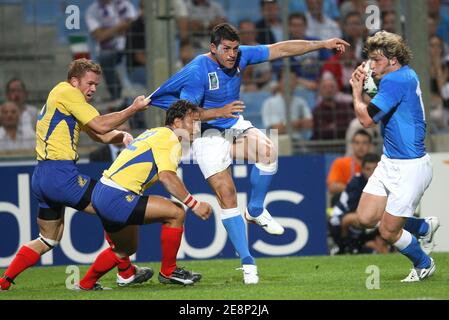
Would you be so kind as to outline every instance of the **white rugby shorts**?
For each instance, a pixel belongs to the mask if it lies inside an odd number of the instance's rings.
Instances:
[[[381,160],[373,173],[363,191],[367,193],[379,196],[387,196],[386,212],[392,215],[400,217],[412,217],[425,191],[431,183],[433,172],[431,157],[427,154],[419,159],[390,159],[383,154]]]
[[[246,131],[246,130],[254,127],[250,121],[244,120],[243,116],[240,115],[238,121],[230,128],[224,132],[214,129],[207,130],[199,137],[194,140],[192,146],[193,155],[200,168],[205,179],[207,179],[213,175],[227,169],[232,163],[231,148],[234,138],[236,138]]]

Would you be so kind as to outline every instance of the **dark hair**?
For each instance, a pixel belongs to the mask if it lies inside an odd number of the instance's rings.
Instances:
[[[79,79],[84,76],[86,72],[91,71],[99,75],[101,75],[102,71],[100,65],[90,60],[84,58],[80,58],[71,62],[69,66],[67,79],[69,82],[72,77],[74,77]]]
[[[293,12],[295,13],[291,13],[288,17],[288,21],[290,24],[292,20],[295,19],[302,19],[306,26],[308,23],[307,24],[307,19],[304,13],[300,12]]]
[[[199,112],[199,111],[198,107],[194,104],[186,100],[178,100],[170,106],[166,113],[166,118],[165,125],[169,126],[173,124],[176,118],[178,118],[182,120],[190,113],[195,112]]]
[[[17,78],[14,78],[10,79],[7,83],[5,88],[5,92],[9,92],[10,91],[10,87],[13,82],[19,82],[21,85],[22,89],[26,92],[26,88],[25,84],[21,79]]]
[[[223,23],[216,25],[213,29],[211,34],[211,38],[210,42],[214,44],[218,47],[222,40],[236,41],[240,42],[240,38],[237,29],[233,26],[227,23]]]
[[[352,138],[352,142],[354,140],[355,136],[360,135],[362,135],[368,137],[370,143],[372,143],[373,138],[367,131],[363,129],[358,129],[360,130],[357,130],[354,134]]]
[[[362,160],[362,167],[365,166],[366,163],[378,163],[380,160],[380,156],[377,154],[371,153],[369,153],[365,155]]]

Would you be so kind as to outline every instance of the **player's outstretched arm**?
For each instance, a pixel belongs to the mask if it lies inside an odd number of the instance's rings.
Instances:
[[[190,194],[186,188],[184,184],[180,179],[175,172],[167,170],[158,173],[159,177],[159,180],[167,191],[176,198],[185,204],[199,217],[204,220],[208,219],[212,213],[212,209],[210,205],[206,202],[200,202],[194,199]]]
[[[207,121],[212,120],[218,118],[237,118],[239,117],[237,113],[243,112],[245,108],[244,101],[234,101],[220,108],[216,108],[206,109],[200,108],[200,121]]]
[[[269,61],[281,58],[305,54],[305,53],[321,49],[334,49],[340,53],[345,53],[346,46],[350,46],[350,44],[343,40],[338,38],[331,39],[319,41],[296,40],[292,40],[284,41],[268,45],[269,51]]]
[[[131,143],[133,139],[132,135],[127,132],[118,130],[114,130],[104,134],[98,134],[94,132],[88,128],[85,128],[86,133],[95,141],[107,144],[113,144],[122,143],[126,146]]]
[[[113,130],[122,124],[137,112],[146,109],[149,103],[150,103],[150,99],[142,95],[142,96],[137,97],[131,105],[125,109],[121,111],[98,116],[89,121],[86,125],[90,130],[98,134],[104,134]]]
[[[353,72],[351,79],[349,81],[352,87],[353,91],[353,100],[355,113],[358,119],[364,128],[374,127],[375,123],[371,117],[368,112],[368,108],[367,104],[363,100],[362,96],[363,90],[363,83],[366,75],[364,69],[365,61]]]

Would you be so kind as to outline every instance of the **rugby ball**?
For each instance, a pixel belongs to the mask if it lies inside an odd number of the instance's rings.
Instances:
[[[372,70],[370,67],[370,63],[371,62],[367,61],[364,68],[366,75],[364,80],[363,91],[371,97],[373,97],[377,94],[378,90],[377,84],[376,83],[372,75]]]

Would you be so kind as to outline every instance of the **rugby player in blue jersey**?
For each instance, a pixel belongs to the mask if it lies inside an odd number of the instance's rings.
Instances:
[[[384,145],[382,158],[364,189],[357,211],[358,221],[363,227],[372,228],[378,224],[381,237],[394,246],[414,264],[409,275],[401,281],[406,282],[419,281],[431,276],[435,270],[435,262],[423,249],[433,248],[434,233],[439,227],[438,219],[434,217],[423,219],[412,218],[424,192],[432,181],[432,165],[430,157],[426,152],[424,142],[426,131],[425,113],[418,76],[409,66],[411,58],[411,51],[402,38],[398,35],[381,30],[366,40],[365,48],[374,77],[379,83],[378,91],[369,104],[364,103],[362,98],[363,86],[366,75],[365,62],[355,70],[350,81],[353,91],[355,113],[362,125],[367,128],[381,122]],[[422,239],[423,248],[419,244],[418,239]]]
[[[198,56],[164,83],[151,95],[152,105],[166,110],[176,100],[185,99],[202,107],[201,117],[202,123],[202,135],[194,140],[192,150],[203,174],[215,193],[221,208],[221,218],[225,228],[241,260],[245,284],[256,284],[259,280],[256,264],[249,251],[244,220],[237,204],[236,189],[229,169],[233,159],[244,159],[251,163],[255,163],[250,174],[252,188],[249,202],[245,215],[246,219],[263,227],[269,234],[282,235],[285,229],[272,218],[270,214],[263,206],[273,175],[277,170],[277,154],[272,142],[264,133],[257,129],[238,112],[244,110],[244,102],[239,100],[240,86],[243,72],[246,66],[276,59],[304,54],[311,51],[322,49],[333,49],[343,53],[348,43],[340,39],[333,39],[322,41],[293,40],[280,42],[269,45],[241,46],[237,30],[226,22],[214,27],[211,34],[210,52]]]

